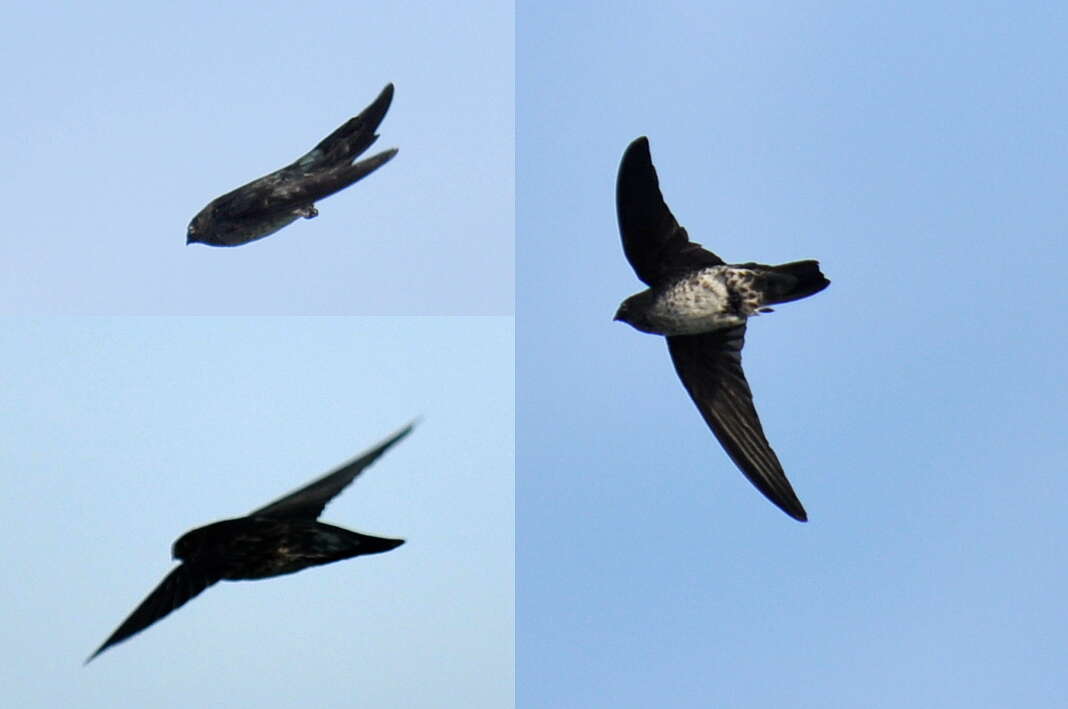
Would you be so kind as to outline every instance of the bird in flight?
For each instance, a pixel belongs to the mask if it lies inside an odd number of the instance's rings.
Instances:
[[[181,606],[220,580],[252,580],[293,573],[308,567],[326,564],[356,556],[386,552],[403,544],[403,540],[370,536],[316,521],[326,504],[346,487],[382,454],[412,430],[414,423],[407,426],[345,465],[247,516],[213,523],[187,532],[173,544],[172,554],[181,564],[170,573],[85,662],[90,661],[105,650],[143,630]]]
[[[771,310],[770,305],[797,300],[817,293],[830,285],[814,259],[773,266],[754,263],[729,264],[690,240],[663,200],[646,136],[631,142],[622,158],[617,181],[617,211],[624,252],[635,273],[649,288],[624,300],[614,318],[641,331],[666,336],[669,352],[678,375],[705,421],[733,461],[762,494],[794,519],[806,522],[807,516],[763,432],[741,364],[741,355],[748,317]]]
[[[308,153],[291,164],[234,190],[213,200],[192,219],[187,232],[187,243],[201,243],[214,246],[237,246],[272,234],[301,217],[309,219],[319,215],[314,203],[344,189],[374,171],[394,157],[398,149],[390,149],[358,162],[353,162],[378,139],[376,132],[392,101],[394,86],[390,83],[365,110],[339,127]]]

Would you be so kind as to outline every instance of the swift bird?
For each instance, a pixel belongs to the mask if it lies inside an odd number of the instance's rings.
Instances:
[[[376,132],[392,101],[394,87],[390,83],[365,110],[339,127],[305,155],[293,163],[217,198],[211,202],[192,219],[187,232],[187,243],[202,243],[214,246],[237,246],[272,234],[301,217],[310,219],[318,215],[314,202],[325,198],[353,184],[389,161],[398,152],[395,147],[358,162],[353,162],[378,139]]]
[[[791,517],[806,522],[807,516],[763,432],[741,364],[741,355],[748,317],[771,310],[770,305],[797,300],[817,293],[830,285],[814,259],[774,266],[752,263],[730,265],[689,239],[664,202],[645,136],[629,144],[621,162],[617,183],[617,211],[624,252],[635,273],[649,288],[624,300],[614,317],[641,331],[665,336],[676,372],[706,422],[733,461],[756,488]]]
[[[412,430],[414,422],[343,466],[282,498],[243,517],[216,522],[187,532],[173,544],[173,558],[183,562],[170,573],[88,659],[86,664],[108,648],[145,629],[220,580],[252,580],[293,573],[308,567],[330,563],[356,556],[386,552],[403,544],[403,540],[370,536],[316,521],[326,504],[346,487],[382,454]]]

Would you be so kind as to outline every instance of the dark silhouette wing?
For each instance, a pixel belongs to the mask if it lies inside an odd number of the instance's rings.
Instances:
[[[375,100],[357,116],[349,120],[325,138],[308,153],[296,161],[293,166],[303,169],[329,167],[350,163],[372,145],[379,137],[376,132],[391,104],[393,98],[394,88],[392,83],[386,86]]]
[[[807,521],[807,515],[786,477],[777,457],[764,435],[741,364],[741,354],[746,328],[742,325],[733,328],[697,335],[667,337],[669,349],[676,371],[704,419],[728,454],[750,481],[770,500],[790,516],[800,521]]]
[[[704,265],[710,266],[724,264],[722,260],[696,243],[690,242],[686,230],[680,226],[665,203],[659,187],[658,177],[651,160],[647,137],[640,137],[629,145],[622,159],[617,180],[617,213],[625,256],[641,281],[650,286],[656,285],[674,272]]]
[[[291,519],[296,518],[314,520],[319,516],[327,503],[347,486],[366,468],[370,465],[388,449],[411,432],[414,425],[414,421],[373,448],[338,469],[274,502],[251,513],[251,517],[269,517],[283,519]]]
[[[125,640],[153,624],[184,604],[221,579],[221,575],[195,564],[182,564],[171,572],[88,659],[86,664],[108,648]]]

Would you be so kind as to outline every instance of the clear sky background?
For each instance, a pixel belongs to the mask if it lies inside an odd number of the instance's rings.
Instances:
[[[513,320],[508,318],[99,318],[8,319],[0,336],[5,366],[5,406],[0,418],[0,448],[5,451],[2,512],[5,552],[0,578],[5,640],[0,675],[5,707],[485,707],[508,707],[513,696],[514,558]],[[350,529],[408,541],[395,550],[255,582],[220,582],[161,621],[82,667],[82,663],[173,567],[170,544],[188,529],[250,512],[323,474],[367,449],[418,416],[422,422],[327,506],[321,519]]]
[[[6,5],[0,43],[5,109],[0,115],[0,144],[7,164],[0,179],[6,215],[0,246],[0,312],[40,314],[513,314],[514,148],[514,8],[501,0],[364,2],[310,2],[69,3],[21,2]],[[373,150],[399,147],[398,157],[356,185],[319,203],[320,217],[300,221],[265,239],[230,250],[185,244],[187,222],[211,199],[293,161],[369,103],[389,81],[397,91]]]
[[[1066,464],[1068,199],[1068,9],[1053,3],[662,2],[546,3],[520,0],[518,22],[518,679],[520,707],[964,707],[1061,706],[1068,691]],[[648,135],[668,204],[693,238],[729,261],[777,263],[818,257],[832,284],[826,291],[751,322],[744,362],[765,429],[812,520],[799,525],[770,504],[743,478],[708,431],[673,371],[663,340],[611,321],[619,301],[642,288],[620,250],[614,206],[615,173],[626,145],[638,135]]]

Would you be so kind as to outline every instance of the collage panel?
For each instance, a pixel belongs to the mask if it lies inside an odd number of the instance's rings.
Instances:
[[[50,0],[12,3],[0,28],[4,48],[7,229],[0,245],[0,340],[8,404],[0,415],[8,554],[0,576],[6,643],[5,707],[357,706],[430,708],[1060,706],[1067,691],[1062,615],[1066,420],[1064,153],[1068,106],[1068,10],[1047,4],[623,1],[304,2],[80,5]]]
[[[1068,120],[1066,12],[1049,5],[944,3],[694,2],[549,3],[520,0],[517,6],[517,610],[517,698],[521,708],[1060,706],[1066,693],[1063,597],[1068,585],[1063,563],[1066,440],[1065,289],[1065,130]]]
[[[87,5],[61,2],[13,3],[0,34],[9,56],[25,58],[5,67],[9,108],[0,118],[9,169],[5,192],[10,217],[0,251],[0,313],[43,315],[512,315],[514,293],[514,8],[501,0],[468,0],[458,6],[436,3],[241,2],[133,5],[116,0]]]
[[[0,309],[10,405],[4,413],[6,530],[21,543],[0,578],[9,636],[4,703],[22,707],[207,706],[511,706],[514,694],[514,8],[507,2],[345,4],[315,0],[304,3],[14,3],[0,33],[11,58],[4,68],[10,110],[4,114],[11,220],[0,250]]]
[[[502,707],[512,703],[514,622],[514,330],[512,317],[249,318],[9,318],[3,337],[10,400],[0,432],[6,461],[4,521],[9,544],[0,596],[9,642],[5,698],[13,706],[114,706],[117,698],[143,706],[451,706]]]

